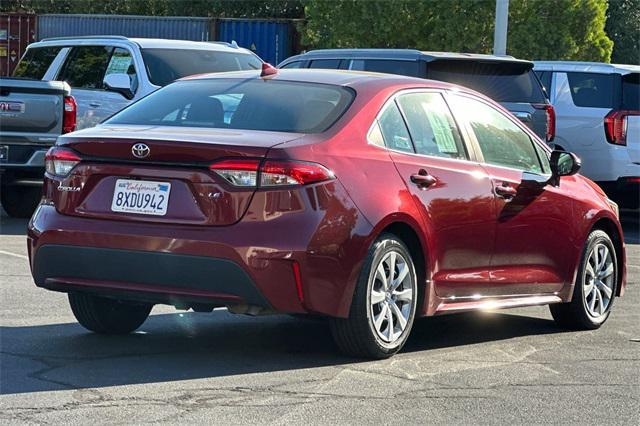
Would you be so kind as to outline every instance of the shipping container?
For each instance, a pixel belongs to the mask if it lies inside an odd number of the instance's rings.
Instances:
[[[127,15],[109,15],[50,14],[38,16],[38,39],[56,37],[98,35],[117,35],[129,37],[161,38],[200,41],[215,40],[215,19],[203,17],[158,17]]]
[[[26,45],[36,40],[36,15],[30,14],[2,14],[0,17],[0,76],[10,76],[26,49]]]
[[[251,50],[267,62],[276,65],[294,53],[294,48],[297,44],[295,27],[293,21],[256,20],[228,19],[219,19],[216,32],[217,40],[229,42],[234,41],[240,46]]]

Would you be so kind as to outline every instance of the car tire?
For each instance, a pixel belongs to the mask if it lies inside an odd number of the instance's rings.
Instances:
[[[42,187],[36,187],[12,185],[3,185],[0,189],[0,199],[2,206],[7,214],[12,217],[19,218],[29,218],[33,213],[41,199],[42,195]]]
[[[609,318],[617,289],[618,268],[615,248],[609,236],[601,230],[594,230],[588,237],[584,247],[574,288],[571,302],[549,305],[551,313],[557,325],[563,328],[573,330],[591,330],[599,328]]]
[[[68,294],[69,302],[74,315],[80,324],[85,328],[96,333],[103,334],[127,334],[135,330],[142,325],[149,315],[153,305],[147,304],[136,304],[123,302],[113,299],[106,298],[83,293],[72,292]]]
[[[375,241],[370,248],[366,257],[355,288],[348,318],[332,318],[330,324],[333,337],[340,350],[349,356],[378,359],[388,358],[398,352],[406,342],[412,327],[418,302],[417,276],[411,254],[404,243],[394,235],[384,234]]]

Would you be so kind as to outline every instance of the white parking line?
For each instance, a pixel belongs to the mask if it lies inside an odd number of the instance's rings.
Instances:
[[[4,254],[4,255],[16,257],[22,259],[28,260],[28,256],[23,255],[7,251],[1,250],[0,249],[0,254]]]

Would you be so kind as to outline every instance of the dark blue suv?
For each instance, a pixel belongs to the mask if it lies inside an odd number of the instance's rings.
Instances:
[[[359,70],[404,75],[448,82],[468,87],[486,95],[500,103],[534,131],[541,139],[552,142],[555,132],[555,114],[542,85],[533,71],[533,63],[508,56],[441,52],[426,52],[409,49],[328,49],[315,50],[299,55],[290,57],[278,65],[279,68],[313,68]]]

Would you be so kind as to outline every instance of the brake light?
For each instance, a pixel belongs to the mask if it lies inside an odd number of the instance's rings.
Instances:
[[[604,123],[605,135],[609,143],[617,145],[626,145],[627,129],[627,116],[636,116],[640,115],[640,111],[622,110],[612,110],[604,117]]]
[[[260,160],[254,159],[224,160],[211,164],[210,169],[218,174],[235,186],[248,187],[268,187],[298,185],[304,185],[319,182],[335,178],[333,173],[322,165],[308,162],[285,160],[267,160],[261,165]]]
[[[46,172],[54,176],[63,177],[67,176],[71,171],[81,160],[81,159],[75,152],[68,149],[56,147],[51,147],[45,155],[45,166]]]
[[[552,142],[555,137],[556,125],[556,121],[555,110],[552,104],[545,103],[539,104],[533,104],[534,108],[539,109],[544,109],[546,116],[546,132],[545,134],[546,138],[546,142]]]
[[[76,102],[73,96],[65,96],[63,101],[64,105],[63,115],[62,132],[63,134],[75,131],[76,126],[77,114],[77,107]]]

